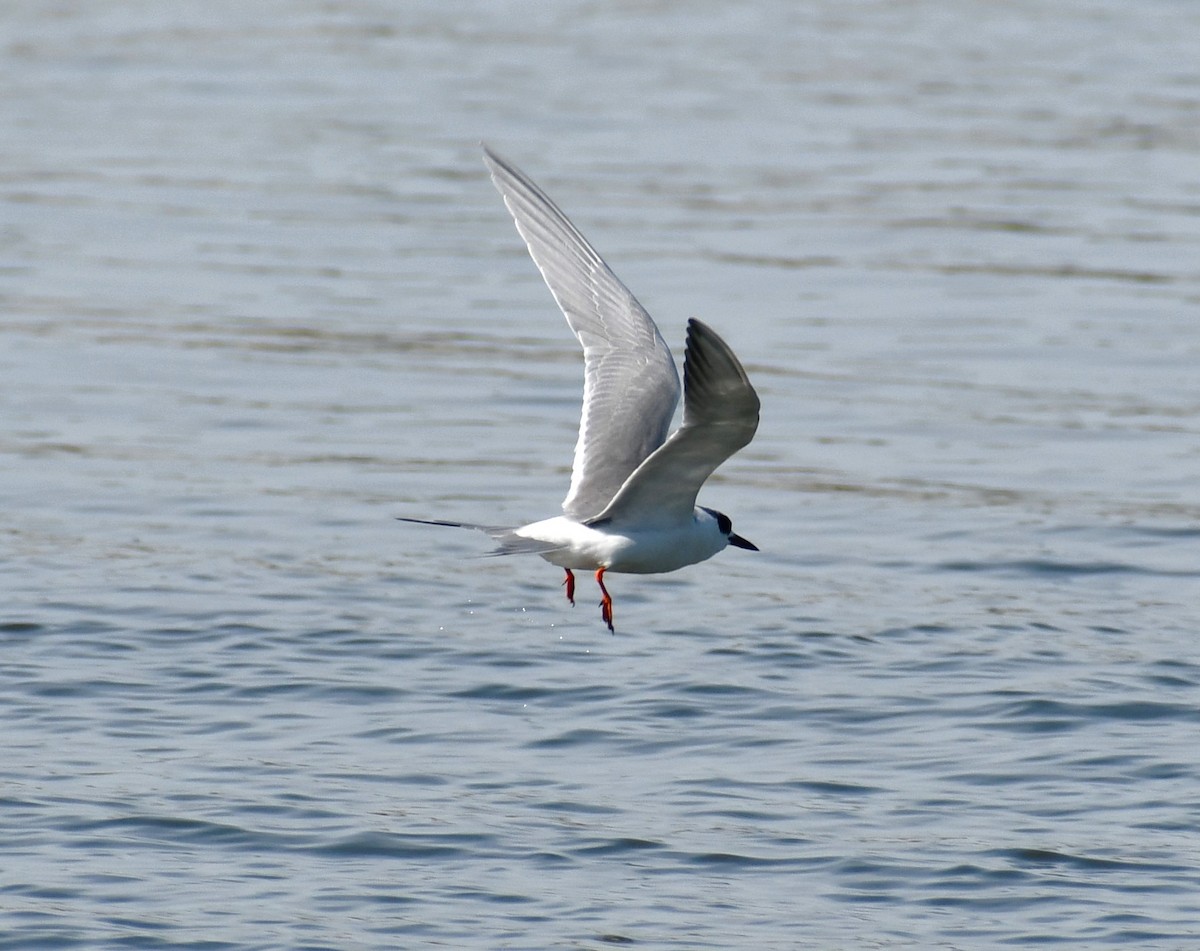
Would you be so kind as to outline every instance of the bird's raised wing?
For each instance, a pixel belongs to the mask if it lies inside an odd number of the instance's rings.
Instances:
[[[725,342],[710,328],[696,319],[689,320],[684,372],[684,413],[682,426],[632,473],[605,510],[591,521],[631,522],[641,525],[676,523],[692,516],[697,495],[704,482],[724,461],[751,441],[758,426],[760,402],[740,362]]]
[[[602,511],[636,468],[664,443],[679,396],[679,379],[670,351],[650,316],[558,207],[519,169],[485,148],[485,161],[531,255],[567,321],[583,347],[585,370],[582,414],[569,491],[562,505],[565,515],[582,521]]]

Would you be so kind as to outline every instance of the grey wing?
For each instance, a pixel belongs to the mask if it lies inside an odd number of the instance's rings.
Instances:
[[[684,415],[681,427],[634,471],[606,509],[594,520],[633,521],[642,524],[677,522],[691,516],[700,487],[723,462],[751,441],[758,426],[760,401],[736,355],[716,333],[699,320],[689,320],[684,375]]]
[[[582,521],[604,509],[634,470],[664,442],[679,398],[680,383],[670,351],[650,316],[575,227],[540,188],[514,166],[485,148],[485,161],[531,255],[584,351],[585,374],[582,412],[570,486],[562,505],[565,515]]]

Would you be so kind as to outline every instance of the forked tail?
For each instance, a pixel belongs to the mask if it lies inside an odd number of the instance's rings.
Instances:
[[[420,519],[407,517],[396,517],[397,520],[411,523],[467,529],[483,532],[497,542],[497,547],[486,556],[497,556],[519,554],[544,554],[557,550],[562,547],[519,535],[511,528],[443,520]]]

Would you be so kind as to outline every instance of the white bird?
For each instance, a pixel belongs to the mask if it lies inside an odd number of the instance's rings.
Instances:
[[[558,207],[522,171],[484,147],[485,162],[537,267],[583,348],[585,371],[582,414],[569,490],[561,506],[564,514],[515,528],[403,517],[403,521],[481,530],[500,543],[492,554],[533,553],[566,570],[566,596],[574,605],[575,570],[593,570],[601,592],[601,616],[613,632],[613,602],[604,582],[605,573],[664,573],[703,561],[730,545],[756,551],[756,546],[733,532],[728,516],[695,504],[701,486],[720,464],[751,441],[758,425],[760,401],[736,355],[714,331],[696,319],[689,320],[684,365],[684,409],[681,427],[666,438],[681,392],[673,357],[650,316]]]

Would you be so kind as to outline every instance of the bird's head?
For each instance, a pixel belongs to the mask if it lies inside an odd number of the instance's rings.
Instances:
[[[701,507],[703,511],[707,513],[716,521],[718,530],[726,539],[729,545],[753,551],[759,551],[756,545],[733,532],[731,519],[723,513],[712,509]]]

